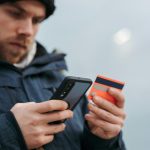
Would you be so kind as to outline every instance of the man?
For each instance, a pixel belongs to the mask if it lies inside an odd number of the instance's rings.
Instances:
[[[93,100],[96,105],[88,104],[85,97],[78,105],[73,112],[67,109],[68,105],[64,101],[56,100],[50,100],[51,97],[54,91],[59,85],[63,79],[62,70],[66,69],[66,65],[64,59],[65,54],[57,54],[53,52],[48,54],[44,47],[34,40],[39,28],[39,26],[43,20],[53,14],[55,8],[53,0],[1,0],[0,3],[0,150],[21,150],[34,149],[57,150],[124,150],[125,148],[122,138],[121,130],[123,126],[125,117],[124,108],[124,97],[121,92],[110,88],[108,92],[116,99],[117,103],[118,104],[114,105],[99,97],[94,96]],[[57,124],[53,124],[54,121],[57,121],[67,119],[66,123]]]

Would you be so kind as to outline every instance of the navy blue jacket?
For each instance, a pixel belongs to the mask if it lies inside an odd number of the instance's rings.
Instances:
[[[44,48],[38,43],[38,48],[37,53],[34,59],[30,65],[21,71],[9,63],[0,61],[0,150],[27,150],[25,142],[19,127],[13,115],[9,110],[17,103],[22,103],[32,101],[36,102],[40,102],[45,101],[50,99],[52,95],[54,90],[59,86],[64,77],[62,74],[62,70],[67,69],[64,58],[65,56],[64,54],[60,54],[52,53],[48,54]],[[104,140],[97,137],[91,133],[85,123],[84,116],[87,111],[87,101],[84,97],[74,111],[74,117],[71,119],[66,121],[66,127],[65,131],[56,135],[54,141],[44,146],[45,150],[126,150],[123,142],[121,133],[116,137],[110,140]]]

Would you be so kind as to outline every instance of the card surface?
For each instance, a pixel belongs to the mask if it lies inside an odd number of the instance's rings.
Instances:
[[[98,75],[95,81],[92,86],[88,95],[88,99],[92,100],[92,96],[93,97],[92,95],[95,95],[99,96],[115,104],[116,102],[115,103],[115,98],[114,98],[110,95],[109,95],[107,91],[109,87],[116,88],[114,89],[122,90],[124,86],[125,83],[120,81],[109,78],[99,75]]]

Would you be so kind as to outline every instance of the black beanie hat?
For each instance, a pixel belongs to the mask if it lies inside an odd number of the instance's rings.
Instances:
[[[52,15],[55,9],[54,0],[38,0],[45,5],[46,9],[46,15],[45,19],[49,17],[51,15]],[[15,2],[19,0],[0,0],[0,4],[8,2]]]
[[[40,2],[44,4],[46,8],[46,18],[47,18],[54,13],[55,8],[54,1],[55,0],[40,0]]]

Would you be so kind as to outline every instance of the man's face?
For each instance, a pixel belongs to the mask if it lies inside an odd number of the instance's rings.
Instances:
[[[0,60],[3,60],[13,64],[16,63],[20,62],[26,55],[31,48],[35,40],[35,37],[39,27],[39,25],[43,20],[45,17],[45,8],[43,4],[36,0],[31,0],[29,1],[25,0],[21,0],[14,3],[5,3],[1,5],[0,6]]]

